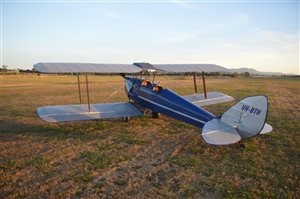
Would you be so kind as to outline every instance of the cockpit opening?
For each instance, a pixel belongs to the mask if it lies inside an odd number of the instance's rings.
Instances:
[[[153,91],[155,91],[159,93],[160,92],[164,89],[163,88],[161,85],[156,85],[153,87]]]
[[[151,84],[150,80],[143,80],[141,83],[141,85],[147,87]]]

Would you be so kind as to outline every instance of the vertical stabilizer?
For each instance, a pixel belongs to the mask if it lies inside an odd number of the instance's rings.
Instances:
[[[235,127],[242,138],[243,139],[249,138],[257,135],[261,132],[264,127],[266,121],[268,106],[268,100],[266,96],[260,95],[262,96],[254,96],[248,97],[242,100],[233,106],[222,115],[221,121],[231,126]]]

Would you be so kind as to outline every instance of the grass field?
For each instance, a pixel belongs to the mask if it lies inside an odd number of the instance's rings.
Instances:
[[[219,91],[235,97],[236,101],[248,95],[264,94],[269,97],[269,113],[268,122],[275,128],[272,133],[256,137],[245,141],[246,149],[241,148],[239,144],[217,147],[205,144],[200,135],[201,130],[187,124],[162,116],[158,119],[152,119],[149,115],[134,118],[127,123],[119,121],[120,119],[71,123],[46,123],[37,117],[36,110],[40,106],[78,103],[76,76],[51,76],[14,75],[1,77],[1,106],[0,161],[0,198],[63,198],[68,197],[99,198],[233,198],[300,198],[299,178],[300,172],[299,158],[300,150],[299,140],[300,118],[300,81],[295,79],[247,78],[207,78],[208,91]],[[121,77],[108,77],[90,76],[90,87],[91,101],[96,103],[127,101],[123,90],[109,99],[110,94],[124,85]],[[192,79],[187,77],[158,77],[162,85],[170,88],[182,95],[193,93]],[[206,107],[215,114],[221,114],[235,102]]]

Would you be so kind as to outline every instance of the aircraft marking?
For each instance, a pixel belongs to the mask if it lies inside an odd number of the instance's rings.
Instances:
[[[260,114],[262,110],[257,108],[251,107],[247,105],[242,105],[241,110],[242,108],[242,111],[251,113],[252,114],[256,115],[260,115]]]

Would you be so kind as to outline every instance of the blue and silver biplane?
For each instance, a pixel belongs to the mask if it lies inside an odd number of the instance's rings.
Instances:
[[[272,131],[272,126],[266,123],[268,108],[268,100],[266,96],[262,95],[247,97],[237,103],[220,116],[216,116],[201,107],[208,105],[222,103],[234,100],[232,97],[219,92],[206,92],[205,83],[204,72],[228,72],[226,68],[212,64],[164,64],[152,65],[148,63],[120,64],[94,64],[72,63],[39,63],[34,65],[34,70],[41,73],[68,74],[77,74],[80,104],[76,105],[50,106],[46,106],[38,108],[37,112],[40,118],[48,122],[60,122],[117,118],[121,118],[126,121],[131,117],[143,115],[145,110],[151,110],[153,117],[158,117],[158,113],[188,123],[197,127],[202,128],[202,136],[206,143],[214,145],[226,145],[235,143],[262,134],[268,133]],[[106,73],[119,74],[124,78],[126,90],[129,102],[96,104],[90,104],[89,100],[88,81],[87,73]],[[157,72],[166,73],[189,73],[193,74],[195,94],[187,96],[182,96],[177,94],[171,90],[163,87],[155,81],[155,75]],[[81,96],[79,74],[85,74],[88,104],[81,104]],[[202,77],[204,90],[204,94],[197,94],[196,73],[202,73]],[[153,80],[151,81],[142,77],[145,71],[153,73]],[[141,74],[139,79],[133,74]]]

